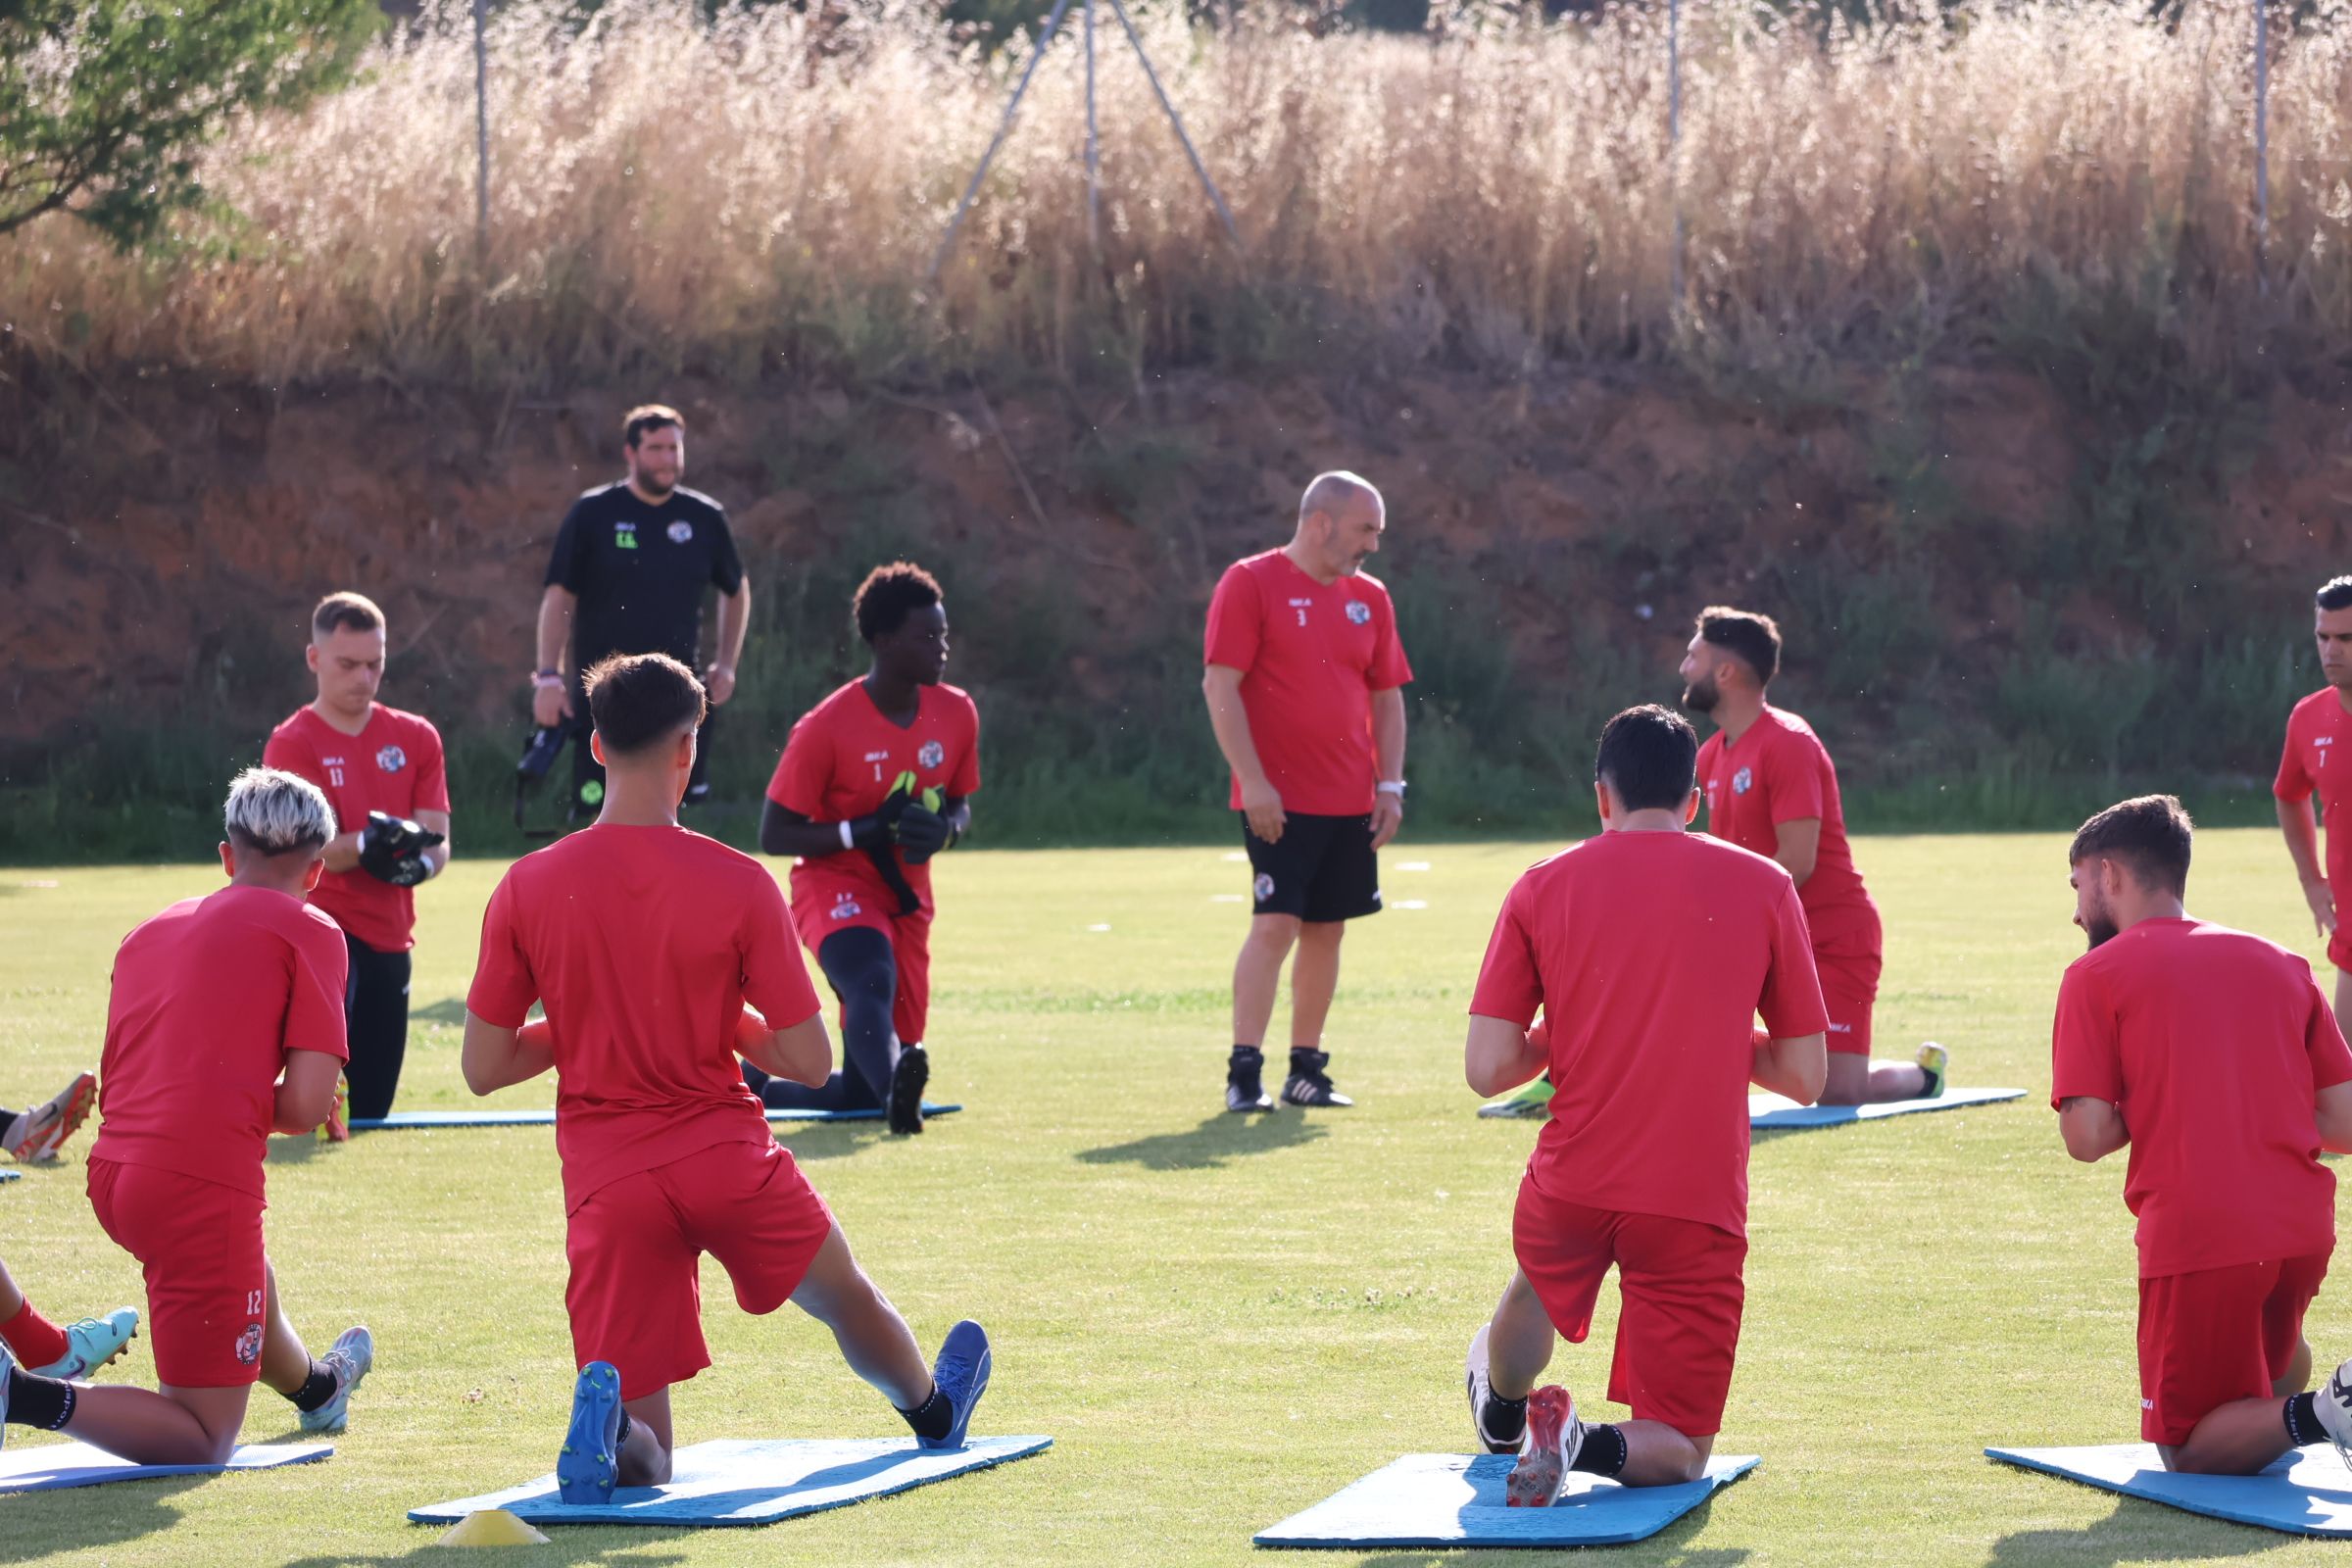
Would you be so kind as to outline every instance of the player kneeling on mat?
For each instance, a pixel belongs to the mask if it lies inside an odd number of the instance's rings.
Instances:
[[[2176,798],[2153,795],[2120,803],[2086,820],[2070,846],[2070,880],[2090,951],[2066,970],[2056,1009],[2052,1102],[2069,1154],[2087,1163],[2129,1147],[2125,1200],[2137,1219],[2141,1439],[2158,1446],[2170,1470],[2239,1475],[2258,1473],[2289,1448],[2328,1441],[2352,1466],[2352,1361],[2344,1362],[2320,1394],[2309,1394],[2313,1353],[2301,1331],[2334,1248],[2335,1175],[2318,1159],[2322,1150],[2352,1153],[2352,1054],[2305,958],[2258,937],[2186,917],[2183,901],[2194,828]]]
[[[1809,1104],[1825,1084],[1827,1017],[1798,894],[1788,872],[1769,858],[1687,830],[1697,808],[1694,731],[1670,710],[1652,705],[1618,713],[1602,732],[1594,777],[1602,833],[1527,870],[1504,901],[1475,988],[1465,1051],[1466,1080],[1480,1095],[1498,1095],[1549,1069],[1556,1093],[1517,1197],[1512,1239],[1518,1266],[1490,1323],[1472,1339],[1466,1372],[1474,1429],[1487,1451],[1520,1453],[1505,1495],[1511,1506],[1550,1506],[1573,1469],[1642,1487],[1692,1482],[1704,1472],[1729,1392],[1743,1301],[1749,1083]],[[1634,1409],[1627,1423],[1585,1423],[1565,1388],[1538,1386],[1559,1337],[1584,1342],[1603,1278],[1616,1265],[1623,1298],[1608,1397]],[[1756,1045],[1749,1028],[1760,1012],[1770,1037]]]
[[[607,789],[596,823],[513,864],[484,912],[479,964],[468,994],[462,1066],[477,1096],[556,1070],[558,1142],[567,1214],[568,1308],[579,1377],[557,1473],[565,1503],[600,1503],[615,1488],[667,1482],[675,1446],[668,1390],[711,1363],[699,1324],[698,1259],[707,1250],[727,1269],[743,1309],[761,1316],[791,1300],[831,1329],[850,1367],[888,1396],[925,1446],[958,1447],[990,1373],[987,1339],[975,1322],[956,1324],[929,1369],[905,1320],[859,1268],[838,1224],[769,1129],[737,1065],[737,1049],[764,1071],[811,1086],[827,1080],[833,1052],[780,889],[762,863],[677,824],[707,700],[692,671],[665,655],[613,657],[587,672],[586,690]],[[544,1004],[546,1019],[525,1025],[532,1004]]]

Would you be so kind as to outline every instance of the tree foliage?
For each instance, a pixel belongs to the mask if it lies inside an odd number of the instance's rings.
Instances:
[[[0,236],[51,212],[67,211],[126,247],[154,237],[171,212],[201,201],[198,151],[224,120],[243,112],[293,107],[346,79],[382,16],[371,0],[0,0]]]

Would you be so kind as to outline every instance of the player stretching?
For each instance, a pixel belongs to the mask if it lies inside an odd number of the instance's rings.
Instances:
[[[1301,1106],[1347,1106],[1352,1102],[1333,1088],[1320,1039],[1336,990],[1345,922],[1381,908],[1377,852],[1396,836],[1403,817],[1406,718],[1401,687],[1411,679],[1387,588],[1360,569],[1386,528],[1380,492],[1353,474],[1329,471],[1307,486],[1290,544],[1238,561],[1223,572],[1210,602],[1205,632],[1203,689],[1213,733],[1232,775],[1232,795],[1253,874],[1253,917],[1236,963],[1226,1108],[1238,1112],[1271,1110],[1275,1102],[1262,1089],[1263,1046],[1284,962],[1294,951],[1290,1064],[1281,1099]]]
[[[2192,823],[2172,796],[2128,800],[2087,819],[2069,848],[2076,916],[2092,950],[2068,967],[2060,988],[2054,1029],[2052,1101],[2069,1153],[2086,1163],[2130,1147],[2124,1200],[2137,1220],[2141,1438],[2158,1446],[2170,1470],[2251,1475],[2290,1448],[2328,1440],[2352,1464],[2352,1361],[2341,1365],[2322,1395],[2308,1394],[2313,1358],[2301,1329],[2334,1247],[2334,1174],[2318,1160],[2322,1150],[2352,1153],[2352,1056],[2305,959],[2263,939],[2186,917],[2182,903],[2191,855]]]
[[[2352,576],[2338,576],[2323,586],[2316,595],[2315,639],[2327,687],[2301,700],[2291,711],[2274,790],[2278,817],[2319,933],[2328,940],[2327,956],[2334,967],[2333,1011],[2340,1029],[2352,1018],[2352,934],[2338,928],[2338,906],[2352,891],[2352,816],[2347,815],[2347,802],[2352,802],[2352,755],[2343,768],[2330,768],[2329,755],[2352,744]],[[2321,871],[2318,838],[2310,804],[2315,794],[2325,819],[2328,845],[2325,874]]]
[[[762,863],[677,825],[707,699],[689,668],[663,655],[614,657],[590,669],[584,686],[607,786],[596,824],[515,862],[501,881],[484,915],[479,965],[468,995],[463,1064],[468,1087],[481,1096],[554,1068],[570,1271],[565,1299],[579,1368],[571,1424],[556,1467],[564,1501],[603,1501],[614,1488],[666,1482],[674,1445],[668,1388],[711,1364],[699,1323],[699,1256],[707,1250],[728,1270],[741,1307],[761,1316],[792,1300],[832,1330],[851,1368],[893,1401],[925,1447],[957,1447],[990,1373],[986,1336],[968,1320],[950,1329],[935,1369],[926,1369],[906,1323],[860,1270],[831,1214],[770,1132],[737,1068],[737,1050],[773,1074],[811,1084],[826,1080],[832,1051],[779,888]],[[544,1003],[546,1019],[523,1028],[532,1003]]]
[[[1818,1095],[1826,1070],[1824,1006],[1798,895],[1784,867],[1685,828],[1696,812],[1695,732],[1678,715],[1653,705],[1618,713],[1598,745],[1595,795],[1604,833],[1530,868],[1505,898],[1474,992],[1465,1056],[1469,1086],[1491,1096],[1549,1069],[1558,1088],[1518,1194],[1512,1232],[1518,1267],[1491,1320],[1471,1341],[1466,1373],[1474,1427],[1489,1452],[1520,1452],[1506,1491],[1511,1505],[1549,1506],[1572,1469],[1642,1487],[1692,1481],[1703,1472],[1728,1396],[1742,1310],[1749,1082],[1806,1103]],[[1564,1388],[1537,1386],[1554,1351],[1554,1334],[1583,1343],[1605,1273],[1618,1267],[1622,1300],[1608,1398],[1633,1406],[1630,1422],[1586,1423]],[[1771,1036],[1759,1044],[1749,1030],[1760,1011]],[[1549,1027],[1530,1031],[1540,1006]]]
[[[54,1098],[22,1113],[0,1108],[0,1149],[20,1162],[37,1164],[54,1162],[67,1140],[83,1124],[96,1102],[97,1082],[95,1074],[82,1072]]]
[[[322,793],[303,779],[271,769],[248,769],[233,781],[225,807],[227,888],[175,904],[132,930],[117,952],[102,1063],[101,1131],[88,1158],[88,1194],[103,1229],[143,1265],[160,1392],[118,1386],[95,1387],[25,1372],[0,1344],[0,1420],[70,1435],[139,1464],[220,1464],[232,1453],[256,1379],[291,1400],[305,1432],[342,1431],[350,1395],[372,1364],[373,1341],[364,1326],[346,1330],[323,1358],[313,1360],[282,1310],[264,1245],[265,1158],[269,1133],[310,1133],[326,1115],[344,1060],[345,945],[331,918],[302,901],[318,881],[336,821]]]
[[[790,874],[794,922],[841,1004],[844,1066],[817,1089],[770,1080],[755,1067],[746,1075],[769,1106],[840,1110],[886,1108],[892,1133],[920,1134],[929,1064],[926,1050],[929,934],[935,908],[929,861],[970,829],[970,796],[979,788],[976,708],[967,693],[942,682],[949,655],[948,621],[938,583],[920,567],[901,561],[872,570],[855,596],[853,620],[873,654],[868,674],[836,690],[796,723],[769,785],[759,838],[765,854],[798,856]]]
[[[357,593],[335,593],[317,606],[306,660],[317,680],[317,698],[275,728],[265,750],[264,764],[297,774],[322,789],[345,830],[324,848],[325,869],[311,899],[343,928],[350,976],[344,1002],[350,1053],[348,1103],[327,1119],[328,1137],[345,1137],[345,1119],[376,1119],[390,1113],[405,1057],[416,915],[414,887],[443,870],[450,859],[450,808],[441,739],[429,720],[374,702],[386,669],[386,621],[376,605]]]

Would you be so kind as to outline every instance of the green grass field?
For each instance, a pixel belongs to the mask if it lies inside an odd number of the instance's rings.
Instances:
[[[990,1326],[997,1367],[979,1429],[1054,1435],[1049,1454],[955,1483],[754,1532],[574,1531],[506,1559],[546,1563],[1241,1563],[1256,1530],[1403,1452],[1466,1448],[1460,1355],[1509,1271],[1508,1208],[1534,1125],[1476,1121],[1460,1076],[1461,1016],[1494,910],[1535,846],[1406,843],[1385,857],[1389,912],[1355,928],[1328,1043],[1354,1110],[1235,1119],[1220,1110],[1229,963],[1244,923],[1240,858],[1213,850],[957,855],[942,861],[933,1022],[934,1095],[970,1107],[913,1141],[844,1129],[791,1131],[787,1139],[926,1347],[961,1314]],[[1757,1141],[1747,1320],[1721,1451],[1764,1454],[1758,1473],[1621,1560],[1647,1564],[2112,1564],[2262,1555],[2267,1563],[2321,1562],[2329,1550],[1992,1466],[1983,1446],[2128,1441],[2136,1435],[2132,1255],[2118,1160],[2090,1169],[2067,1160],[2046,1107],[2048,1015],[2060,970],[2080,950],[2058,836],[1866,839],[1857,856],[1886,917],[1889,950],[1878,1020],[1883,1053],[1933,1035],[1954,1046],[1958,1081],[2026,1087],[2024,1102]],[[0,1498],[0,1564],[389,1564],[431,1560],[435,1532],[404,1523],[404,1509],[543,1473],[562,1431],[569,1384],[557,1160],[545,1128],[370,1135],[339,1149],[280,1139],[270,1161],[270,1246],[289,1311],[318,1347],[354,1319],[374,1327],[380,1357],[330,1462],[279,1473]],[[217,879],[199,867],[0,871],[0,1103],[40,1097],[97,1055],[113,944],[139,917]],[[714,1367],[675,1392],[680,1438],[893,1435],[904,1429],[797,1311],[747,1319],[712,1267],[704,1278]],[[140,1300],[137,1267],[100,1233],[82,1195],[83,1136],[63,1164],[0,1188],[0,1254],[52,1316]],[[478,915],[497,868],[466,863],[423,891],[407,1106],[463,1104],[457,1044]],[[2318,951],[2276,834],[2235,830],[2201,840],[2191,910]],[[1614,1292],[1591,1346],[1563,1351],[1553,1370],[1599,1412]],[[2310,1325],[2323,1364],[2352,1352],[2352,1292],[2325,1292]],[[290,1433],[290,1406],[258,1393],[245,1439]],[[144,1338],[110,1377],[152,1381]]]

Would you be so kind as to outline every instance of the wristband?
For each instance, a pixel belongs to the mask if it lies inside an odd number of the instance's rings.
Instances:
[[[1406,792],[1406,783],[1402,780],[1388,780],[1376,782],[1376,793],[1396,796],[1400,803]]]
[[[854,832],[853,825],[849,820],[843,820],[837,824],[841,841],[841,846],[845,851],[855,848]]]
[[[715,662],[710,666],[710,674],[724,674],[731,677],[736,673],[733,664]]]
[[[560,671],[543,669],[535,672],[533,679],[534,688],[561,688],[564,683]]]

